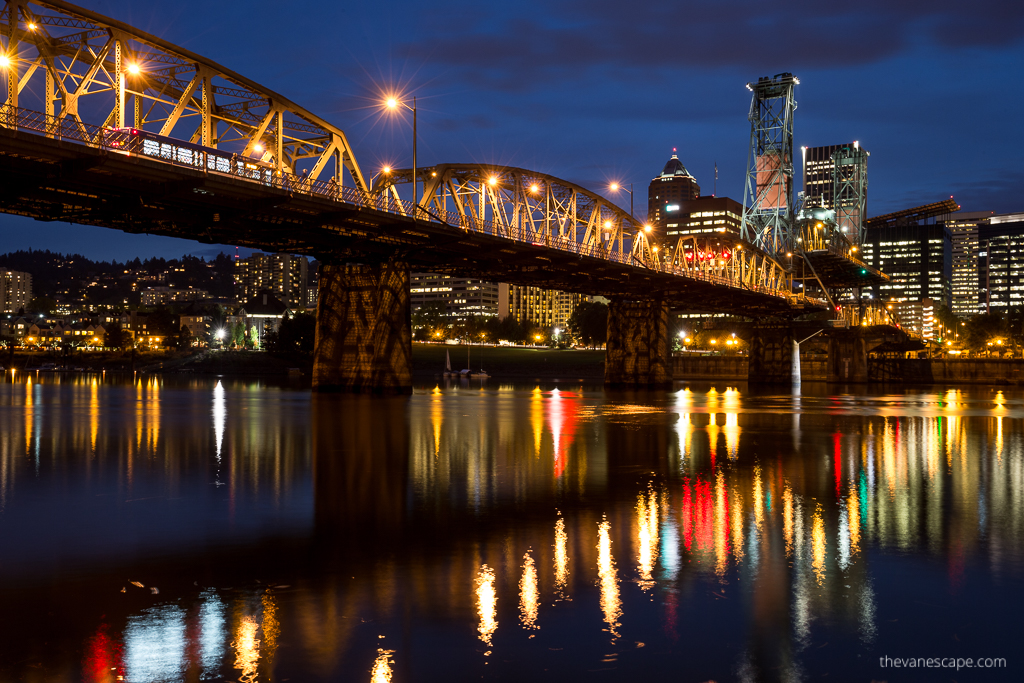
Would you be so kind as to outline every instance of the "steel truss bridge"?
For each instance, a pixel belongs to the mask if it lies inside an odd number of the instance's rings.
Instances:
[[[602,295],[644,299],[658,294],[694,309],[751,315],[798,313],[832,308],[825,300],[793,293],[791,273],[772,256],[743,241],[687,237],[672,245],[651,245],[639,223],[606,199],[572,183],[530,170],[497,166],[446,164],[417,171],[425,191],[418,206],[400,198],[399,185],[412,182],[411,171],[397,171],[368,187],[343,131],[285,98],[218,64],[122,23],[60,1],[5,0],[0,25],[7,96],[0,112],[0,211],[47,221],[62,221],[315,256],[329,261],[374,262],[398,258],[414,269]]]

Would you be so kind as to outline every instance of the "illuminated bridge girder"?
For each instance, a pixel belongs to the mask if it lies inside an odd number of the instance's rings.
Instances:
[[[416,171],[424,188],[419,206],[425,216],[462,226],[479,222],[490,223],[496,235],[522,239],[549,246],[574,244],[582,251],[600,254],[622,263],[631,259],[649,266],[647,241],[637,222],[610,201],[582,187],[549,175],[521,168],[471,164],[443,164]],[[385,192],[398,199],[398,186],[413,182],[411,169],[398,169],[380,177],[374,188],[375,195]]]
[[[4,0],[0,23],[4,54],[9,60],[5,103],[10,107],[37,110],[52,118],[54,125],[77,126],[80,138],[89,135],[89,121],[105,129],[134,128],[216,149],[269,164],[278,173],[307,174],[314,179],[332,177],[337,184],[344,184],[343,170],[348,170],[352,186],[365,191],[367,187],[344,132],[288,99],[219,64],[128,25],[58,0]]]

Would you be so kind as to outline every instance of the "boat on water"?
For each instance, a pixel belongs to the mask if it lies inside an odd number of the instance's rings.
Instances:
[[[443,377],[447,378],[456,376],[459,374],[452,371],[451,364],[450,356],[450,352],[446,349],[446,360],[445,369],[443,373]]]
[[[485,370],[481,368],[480,372],[471,372],[468,376],[472,379],[485,379],[491,377]]]

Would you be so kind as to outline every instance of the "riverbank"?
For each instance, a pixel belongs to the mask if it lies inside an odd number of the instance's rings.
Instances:
[[[22,370],[53,369],[91,371],[161,373],[186,373],[241,376],[296,375],[310,376],[312,372],[312,358],[281,356],[261,351],[193,350],[183,351],[136,352],[133,357],[130,352],[111,351],[77,352],[68,357],[46,352],[16,352],[13,357],[4,354],[0,366]],[[605,351],[591,350],[502,347],[475,345],[469,348],[469,366],[474,370],[485,369],[493,378],[530,379],[603,380]],[[447,345],[414,343],[412,348],[413,376],[420,379],[435,377],[444,371],[446,354],[450,354],[452,369],[458,371],[467,366],[467,347],[463,345]]]
[[[469,347],[469,368],[478,372],[482,367],[490,376],[498,378],[522,379],[603,380],[605,350],[528,348],[499,346],[474,345]],[[426,344],[413,343],[413,375],[420,378],[440,375],[445,370],[446,354],[450,354],[452,370],[457,371],[467,368],[467,345]]]

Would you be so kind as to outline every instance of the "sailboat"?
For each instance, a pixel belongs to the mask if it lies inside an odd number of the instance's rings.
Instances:
[[[485,379],[489,377],[489,376],[483,368],[481,362],[481,368],[479,372],[473,372],[469,370],[463,372],[468,372],[469,377],[473,379]],[[469,364],[468,352],[467,354],[467,367]]]
[[[444,377],[449,377],[456,376],[457,373],[452,372],[450,356],[450,352],[446,348],[446,359],[445,370],[443,374]]]

